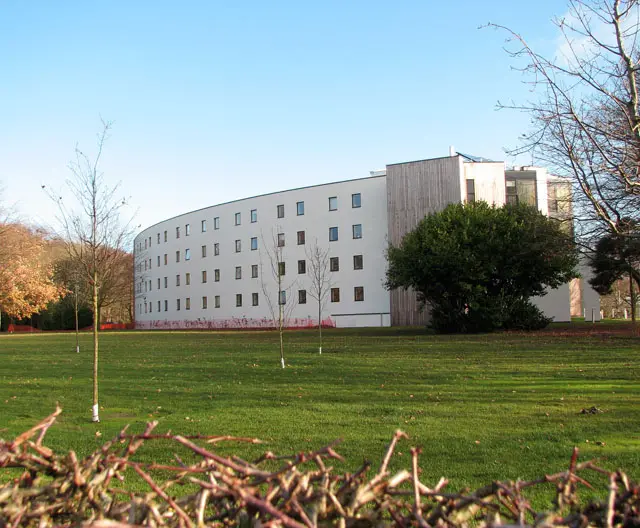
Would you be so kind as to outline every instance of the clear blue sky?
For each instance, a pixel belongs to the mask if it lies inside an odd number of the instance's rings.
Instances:
[[[526,100],[530,95],[503,49],[505,34],[477,27],[491,21],[506,25],[522,33],[539,50],[553,54],[559,37],[550,20],[568,9],[564,0],[415,1],[231,2],[205,1],[0,1],[0,184],[4,186],[4,203],[15,204],[24,218],[43,223],[50,221],[53,210],[40,185],[61,188],[69,174],[67,166],[76,144],[92,153],[101,117],[115,122],[102,167],[110,183],[122,182],[122,194],[130,198],[131,210],[138,209],[136,223],[146,227],[165,218],[224,201],[290,188],[365,176],[389,163],[447,155],[450,144],[460,151],[496,159],[505,159],[503,148],[514,145],[527,127],[527,115],[495,110],[497,100]]]

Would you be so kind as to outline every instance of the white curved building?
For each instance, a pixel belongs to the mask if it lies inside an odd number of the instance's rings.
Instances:
[[[328,270],[324,275],[326,298],[322,306],[322,318],[326,325],[351,327],[426,324],[429,313],[419,311],[415,292],[397,290],[389,293],[384,287],[386,266],[385,251],[389,243],[396,244],[427,214],[440,210],[450,203],[468,200],[482,200],[500,205],[506,202],[523,201],[535,205],[545,214],[557,212],[556,188],[559,181],[550,182],[545,169],[531,167],[506,172],[504,162],[493,162],[454,153],[448,157],[389,165],[370,177],[283,191],[225,203],[190,212],[161,222],[142,231],[135,239],[135,320],[137,328],[258,328],[275,326],[281,300],[287,326],[305,327],[317,324],[318,302],[313,296],[314,284],[311,254],[315,248],[325,257]],[[556,321],[570,321],[570,290],[566,284],[539,300],[539,307]]]

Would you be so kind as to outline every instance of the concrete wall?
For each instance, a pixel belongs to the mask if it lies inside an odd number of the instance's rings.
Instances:
[[[386,264],[384,253],[387,245],[386,177],[374,177],[316,186],[249,198],[206,208],[169,219],[144,230],[136,238],[136,322],[139,327],[166,328],[264,327],[269,325],[271,316],[263,288],[263,281],[275,307],[277,296],[277,283],[270,271],[270,262],[265,249],[273,246],[273,238],[283,232],[285,239],[283,253],[286,269],[283,284],[297,300],[299,290],[307,290],[307,304],[296,304],[291,313],[289,324],[296,326],[309,326],[317,319],[317,302],[310,296],[311,281],[307,275],[298,274],[298,260],[308,260],[304,250],[316,242],[320,248],[329,250],[328,257],[339,257],[339,271],[329,273],[331,286],[340,290],[340,302],[327,301],[321,317],[334,325],[333,314],[348,318],[356,326],[381,320],[366,314],[389,313],[389,293],[382,287]],[[363,270],[354,270],[353,255],[363,255]],[[354,301],[354,287],[364,287],[364,301]],[[329,241],[330,227],[338,227],[338,241]],[[361,207],[352,208],[352,195],[358,193],[361,197]],[[353,225],[362,225],[362,238],[353,238]],[[305,231],[305,245],[297,245],[297,231]],[[337,197],[337,210],[329,211],[329,197]],[[251,265],[258,265],[260,278],[251,278]],[[297,215],[296,202],[304,202],[304,215]],[[252,306],[252,293],[258,293],[259,306]],[[277,211],[280,205],[284,205],[284,218],[278,218]],[[236,294],[242,294],[242,307],[236,307]],[[251,250],[251,238],[257,238],[258,249]],[[251,212],[255,208],[258,221],[251,223]],[[235,279],[236,266],[241,268],[241,279]],[[202,284],[202,273],[206,269],[208,282]],[[215,308],[215,295],[220,296],[220,308]],[[240,225],[235,225],[235,213],[240,213]],[[220,271],[220,282],[215,282],[215,269]],[[207,308],[202,308],[202,296],[207,296]],[[214,255],[214,243],[219,245],[219,256]],[[219,229],[214,229],[214,218],[219,218]],[[236,240],[240,240],[240,252],[236,252]],[[190,260],[185,260],[185,251],[190,250]],[[186,284],[186,273],[190,273],[190,285]],[[206,221],[206,232],[202,231],[202,220]],[[202,246],[206,246],[206,257],[202,257]],[[186,235],[186,224],[190,225],[190,235]],[[180,238],[176,238],[176,228],[180,228]],[[180,262],[176,262],[176,252],[180,253]],[[180,276],[180,286],[176,281],[176,276]],[[185,308],[190,298],[190,310]],[[176,306],[180,298],[180,311]]]

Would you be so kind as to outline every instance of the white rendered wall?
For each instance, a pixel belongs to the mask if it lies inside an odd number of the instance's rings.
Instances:
[[[475,201],[482,201],[499,206],[505,204],[505,166],[504,162],[464,162],[464,180],[471,179],[475,181]],[[463,193],[462,200],[466,200],[466,181],[461,188]]]
[[[283,232],[286,240],[283,252],[286,269],[283,283],[297,302],[298,290],[307,290],[307,304],[296,304],[291,313],[289,324],[299,326],[316,324],[318,303],[310,296],[311,284],[308,276],[298,274],[298,260],[308,260],[304,251],[317,241],[320,248],[329,249],[328,257],[339,257],[340,271],[330,273],[331,286],[340,289],[340,302],[327,301],[322,316],[331,319],[332,324],[348,319],[354,326],[388,323],[389,295],[383,285],[386,263],[385,257],[387,224],[386,179],[382,176],[303,188],[240,200],[195,211],[164,221],[145,230],[137,236],[135,244],[137,269],[136,290],[136,323],[138,327],[174,328],[193,327],[258,327],[271,325],[271,316],[262,286],[263,280],[274,302],[277,298],[277,284],[270,271],[270,263],[265,251],[265,244],[273,245],[272,239]],[[353,255],[363,255],[363,270],[354,270]],[[354,301],[354,287],[364,287],[364,301]],[[361,194],[361,208],[352,208],[352,196],[355,192]],[[338,227],[338,241],[329,242],[329,227]],[[362,238],[354,239],[352,229],[355,224],[362,225]],[[251,278],[251,265],[259,265],[261,278]],[[297,245],[297,231],[305,231],[305,245]],[[329,197],[337,197],[337,210],[329,211]],[[304,215],[297,215],[296,202],[304,202]],[[284,218],[277,218],[278,205],[284,205]],[[252,306],[252,293],[258,293],[259,306]],[[258,250],[251,250],[252,237],[258,238]],[[257,222],[251,223],[251,209],[257,210]],[[236,294],[242,294],[242,307],[236,307]],[[241,267],[242,279],[235,279],[236,266]],[[215,308],[215,295],[220,295],[221,308]],[[219,230],[213,229],[216,216],[221,220]],[[235,213],[241,214],[241,224],[235,226]],[[235,240],[240,240],[241,252],[235,252]],[[220,270],[220,282],[214,282],[216,268]],[[202,283],[202,270],[207,270],[207,283]],[[191,260],[185,261],[185,249],[190,249]],[[151,262],[151,269],[144,270],[144,259]],[[207,296],[207,309],[202,308],[202,296]],[[214,246],[219,243],[220,255],[214,256]],[[206,220],[207,230],[202,233],[201,220]],[[191,283],[186,286],[185,273],[190,273]],[[206,257],[202,257],[202,245],[206,245]],[[186,224],[190,224],[190,235],[186,236]],[[190,298],[190,309],[186,310],[186,298]],[[180,227],[180,238],[176,238],[176,227]],[[180,251],[180,262],[176,262],[176,251]],[[176,275],[180,275],[180,285],[176,287]],[[152,311],[144,310],[145,301]],[[169,238],[164,243],[164,230]],[[181,299],[178,311],[176,299]],[[163,308],[166,299],[169,309]]]

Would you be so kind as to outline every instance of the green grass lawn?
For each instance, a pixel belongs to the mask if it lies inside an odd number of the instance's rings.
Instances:
[[[465,336],[434,336],[417,329],[328,330],[323,355],[318,355],[313,331],[289,332],[286,336],[287,369],[280,369],[276,332],[141,332],[101,334],[101,424],[91,424],[91,367],[90,334],[81,335],[81,353],[76,355],[74,334],[0,335],[0,437],[10,439],[50,413],[59,401],[64,413],[48,435],[46,444],[57,449],[74,449],[84,456],[129,423],[132,431],[140,431],[146,421],[159,420],[158,431],[255,436],[267,442],[264,446],[241,446],[236,451],[251,459],[268,449],[280,454],[319,447],[339,437],[344,440],[337,450],[347,457],[346,469],[356,469],[366,457],[377,465],[394,431],[399,428],[410,434],[410,441],[401,443],[393,468],[410,466],[410,444],[423,447],[421,463],[425,483],[434,483],[443,475],[451,479],[453,488],[480,486],[493,479],[531,478],[566,468],[573,446],[579,446],[582,459],[598,457],[606,468],[624,467],[633,477],[640,478],[640,339],[627,336],[550,333]],[[176,449],[161,443],[142,452],[144,458],[170,458]],[[595,406],[604,412],[597,414],[580,414],[581,409]]]

